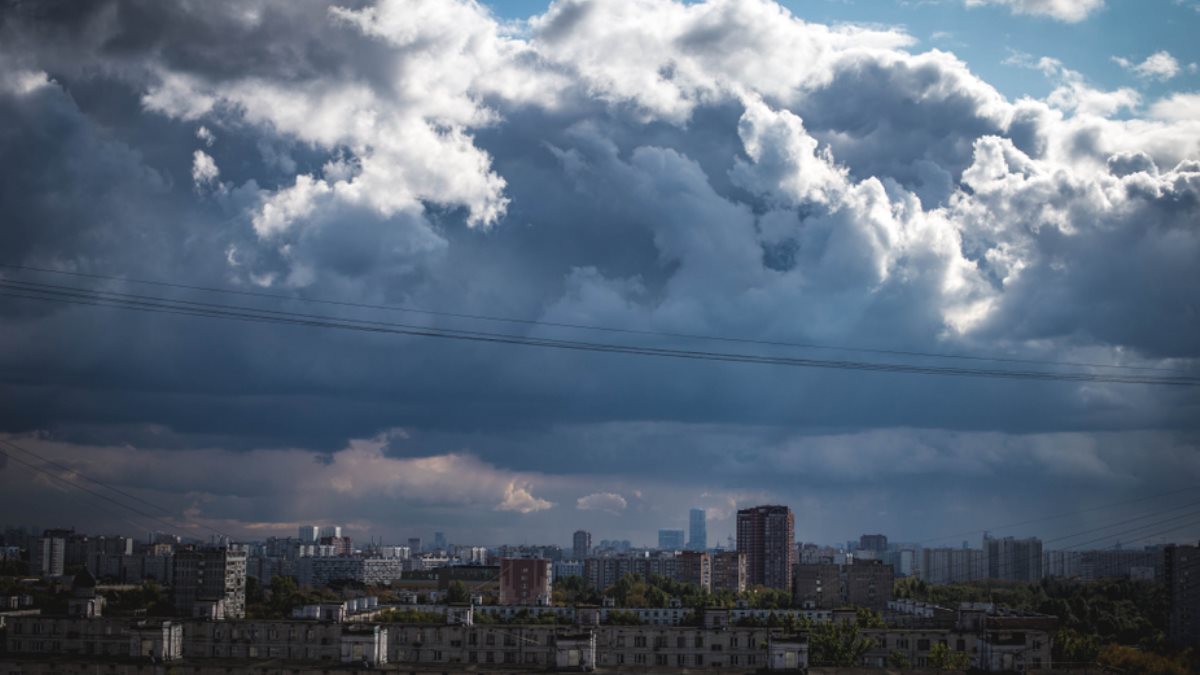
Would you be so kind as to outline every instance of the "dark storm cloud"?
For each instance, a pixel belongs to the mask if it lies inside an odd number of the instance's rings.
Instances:
[[[1033,101],[1009,103],[950,54],[904,52],[911,39],[895,31],[836,30],[796,21],[770,2],[559,3],[513,38],[474,4],[412,1],[370,3],[7,3],[0,26],[0,155],[6,159],[0,262],[294,295],[643,330],[1040,359],[1176,366],[1196,359],[1197,173],[1183,120],[1117,120]],[[836,485],[865,495],[906,471],[941,485],[1074,472],[1095,484],[1118,480],[1125,441],[1153,445],[1176,475],[1193,476],[1197,397],[1188,389],[879,375],[558,352],[59,306],[6,298],[0,301],[0,432],[41,433],[45,443],[187,453],[202,464],[233,450],[260,463],[287,457],[288,472],[331,461],[313,480],[366,480],[366,467],[436,473],[446,466],[481,475],[482,496],[439,505],[433,494],[416,500],[411,516],[447,523],[466,508],[561,522],[563,511],[604,524],[614,509],[575,509],[576,500],[595,493],[620,494],[629,512],[687,505],[688,495],[711,488],[712,508]],[[715,348],[709,343],[254,299],[104,282],[109,289],[423,325],[663,346]],[[301,505],[252,496],[247,485],[230,487],[238,502],[203,507],[212,518],[285,522],[339,507],[327,501]],[[347,500],[346,519],[371,517],[370,501]],[[211,496],[218,487],[197,473],[191,490]],[[1072,80],[1075,101],[1103,94]],[[808,351],[817,357],[868,358],[849,351]],[[84,283],[23,272],[23,280]]]

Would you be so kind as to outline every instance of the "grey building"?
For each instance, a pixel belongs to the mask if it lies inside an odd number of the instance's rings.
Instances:
[[[30,573],[40,576],[62,576],[65,570],[66,556],[67,533],[56,530],[46,530],[44,535],[34,541],[30,554]]]
[[[1043,565],[1042,541],[1035,537],[1017,539],[1012,537],[994,538],[985,535],[983,542],[987,578],[1035,583],[1042,579]]]
[[[676,551],[684,549],[685,545],[685,534],[683,529],[660,529],[658,532],[658,548],[661,550]]]
[[[1164,577],[1169,598],[1168,638],[1171,643],[1181,646],[1200,646],[1200,546],[1184,545],[1169,545],[1165,550]]]
[[[577,530],[573,536],[573,558],[577,560],[582,560],[590,555],[592,544],[591,534],[583,530]]]
[[[210,610],[204,608],[221,606],[219,614],[228,619],[237,619],[245,617],[245,589],[247,565],[247,557],[244,551],[226,547],[177,551],[174,557],[173,566],[174,600],[176,611],[186,616],[190,616],[200,611],[210,615]]]

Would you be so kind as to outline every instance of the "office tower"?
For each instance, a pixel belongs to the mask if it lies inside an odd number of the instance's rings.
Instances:
[[[447,541],[444,532],[434,532],[433,547],[436,550],[443,550],[447,549]]]
[[[1042,541],[1034,537],[1023,539],[1008,537],[1000,539],[992,538],[984,534],[983,547],[987,574],[988,578],[1034,583],[1042,580],[1043,564]]]
[[[549,605],[551,594],[552,562],[546,559],[534,558],[503,558],[500,562],[500,593],[499,604],[504,605]]]
[[[323,538],[329,537],[342,538],[342,530],[341,526],[322,526],[319,531],[319,536]]]
[[[888,551],[888,540],[886,536],[882,534],[865,534],[860,537],[858,549],[866,551],[883,552]]]
[[[746,573],[747,567],[745,554],[735,551],[724,551],[713,554],[711,561],[711,582],[713,591],[727,590],[736,593],[744,592],[746,588]]]
[[[411,555],[415,556],[422,552],[422,541],[420,537],[412,537],[407,540]]]
[[[320,535],[320,528],[315,525],[307,525],[298,527],[298,537],[301,542],[311,544],[316,543]]]
[[[684,547],[684,530],[680,529],[660,529],[658,532],[658,548],[661,550],[682,550]]]
[[[1200,646],[1200,546],[1182,545],[1170,545],[1165,548],[1164,576],[1169,606],[1167,638],[1171,643],[1180,646]]]
[[[577,530],[573,536],[573,558],[577,560],[583,560],[590,554],[591,548],[591,534],[583,530]]]
[[[746,555],[747,567],[747,582],[749,586],[760,585],[790,591],[791,587],[794,550],[794,515],[788,506],[767,505],[739,510],[737,517],[737,551]]]
[[[216,614],[227,619],[240,619],[245,617],[245,585],[247,566],[246,552],[236,549],[223,547],[178,551],[174,557],[174,599],[176,611],[186,616],[192,616],[199,605],[208,603],[221,604],[222,610]]]
[[[692,508],[689,512],[689,539],[687,548],[694,551],[700,551],[707,550],[706,514],[703,509],[697,508]]]

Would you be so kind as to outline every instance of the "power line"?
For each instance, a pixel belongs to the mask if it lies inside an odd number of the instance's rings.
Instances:
[[[0,439],[0,443],[34,457],[47,464],[81,477],[86,480],[109,490],[124,497],[135,501],[155,509],[169,516],[174,516],[174,511],[125,491],[105,482],[90,476],[78,469],[66,466],[6,439]],[[222,537],[233,539],[229,535],[215,528],[200,523],[192,524],[184,521],[185,525],[192,527],[199,527],[210,531]]]
[[[1020,526],[1038,523],[1081,514],[1104,510],[1115,507],[1160,499],[1182,493],[1196,491],[1199,486],[1191,486],[1186,488],[1135,499],[1111,503],[1091,508],[1057,514],[1009,524],[956,533],[948,535],[917,540],[913,543],[925,543],[946,540],[968,535],[990,532]]]
[[[14,265],[0,263],[0,267],[21,271],[70,276],[74,277],[248,297],[295,301],[353,308],[380,310],[471,320],[634,335],[665,337],[693,340],[804,349],[864,353],[897,356],[1057,366],[1164,372],[1179,372],[1174,369],[1151,366],[1046,360],[1010,357],[844,346],[813,343],[768,340],[742,337],[615,327],[588,324],[508,317],[492,315],[434,310],[404,305],[366,303],[206,286],[182,283],[61,270],[25,265]]]
[[[881,362],[832,360],[624,345],[620,344],[561,340],[500,333],[433,328],[408,324],[360,320],[222,304],[179,301],[161,297],[119,293],[0,279],[0,295],[44,301],[122,308],[148,312],[284,324],[365,332],[499,344],[517,345],[578,351],[664,357],[680,359],[858,371],[1028,380],[1183,386],[1200,386],[1200,379],[1189,377],[1166,377],[1026,370],[967,368]]]
[[[8,458],[13,460],[32,470],[39,472],[70,487],[73,487],[112,504],[132,511],[143,517],[166,526],[172,529],[176,529],[177,525],[164,520],[111,498],[108,496],[68,480],[45,469],[10,454]]]

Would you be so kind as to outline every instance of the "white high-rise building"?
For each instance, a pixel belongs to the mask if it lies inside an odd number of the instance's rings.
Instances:
[[[315,525],[306,525],[298,527],[298,538],[303,543],[314,543],[319,539],[320,528]]]

